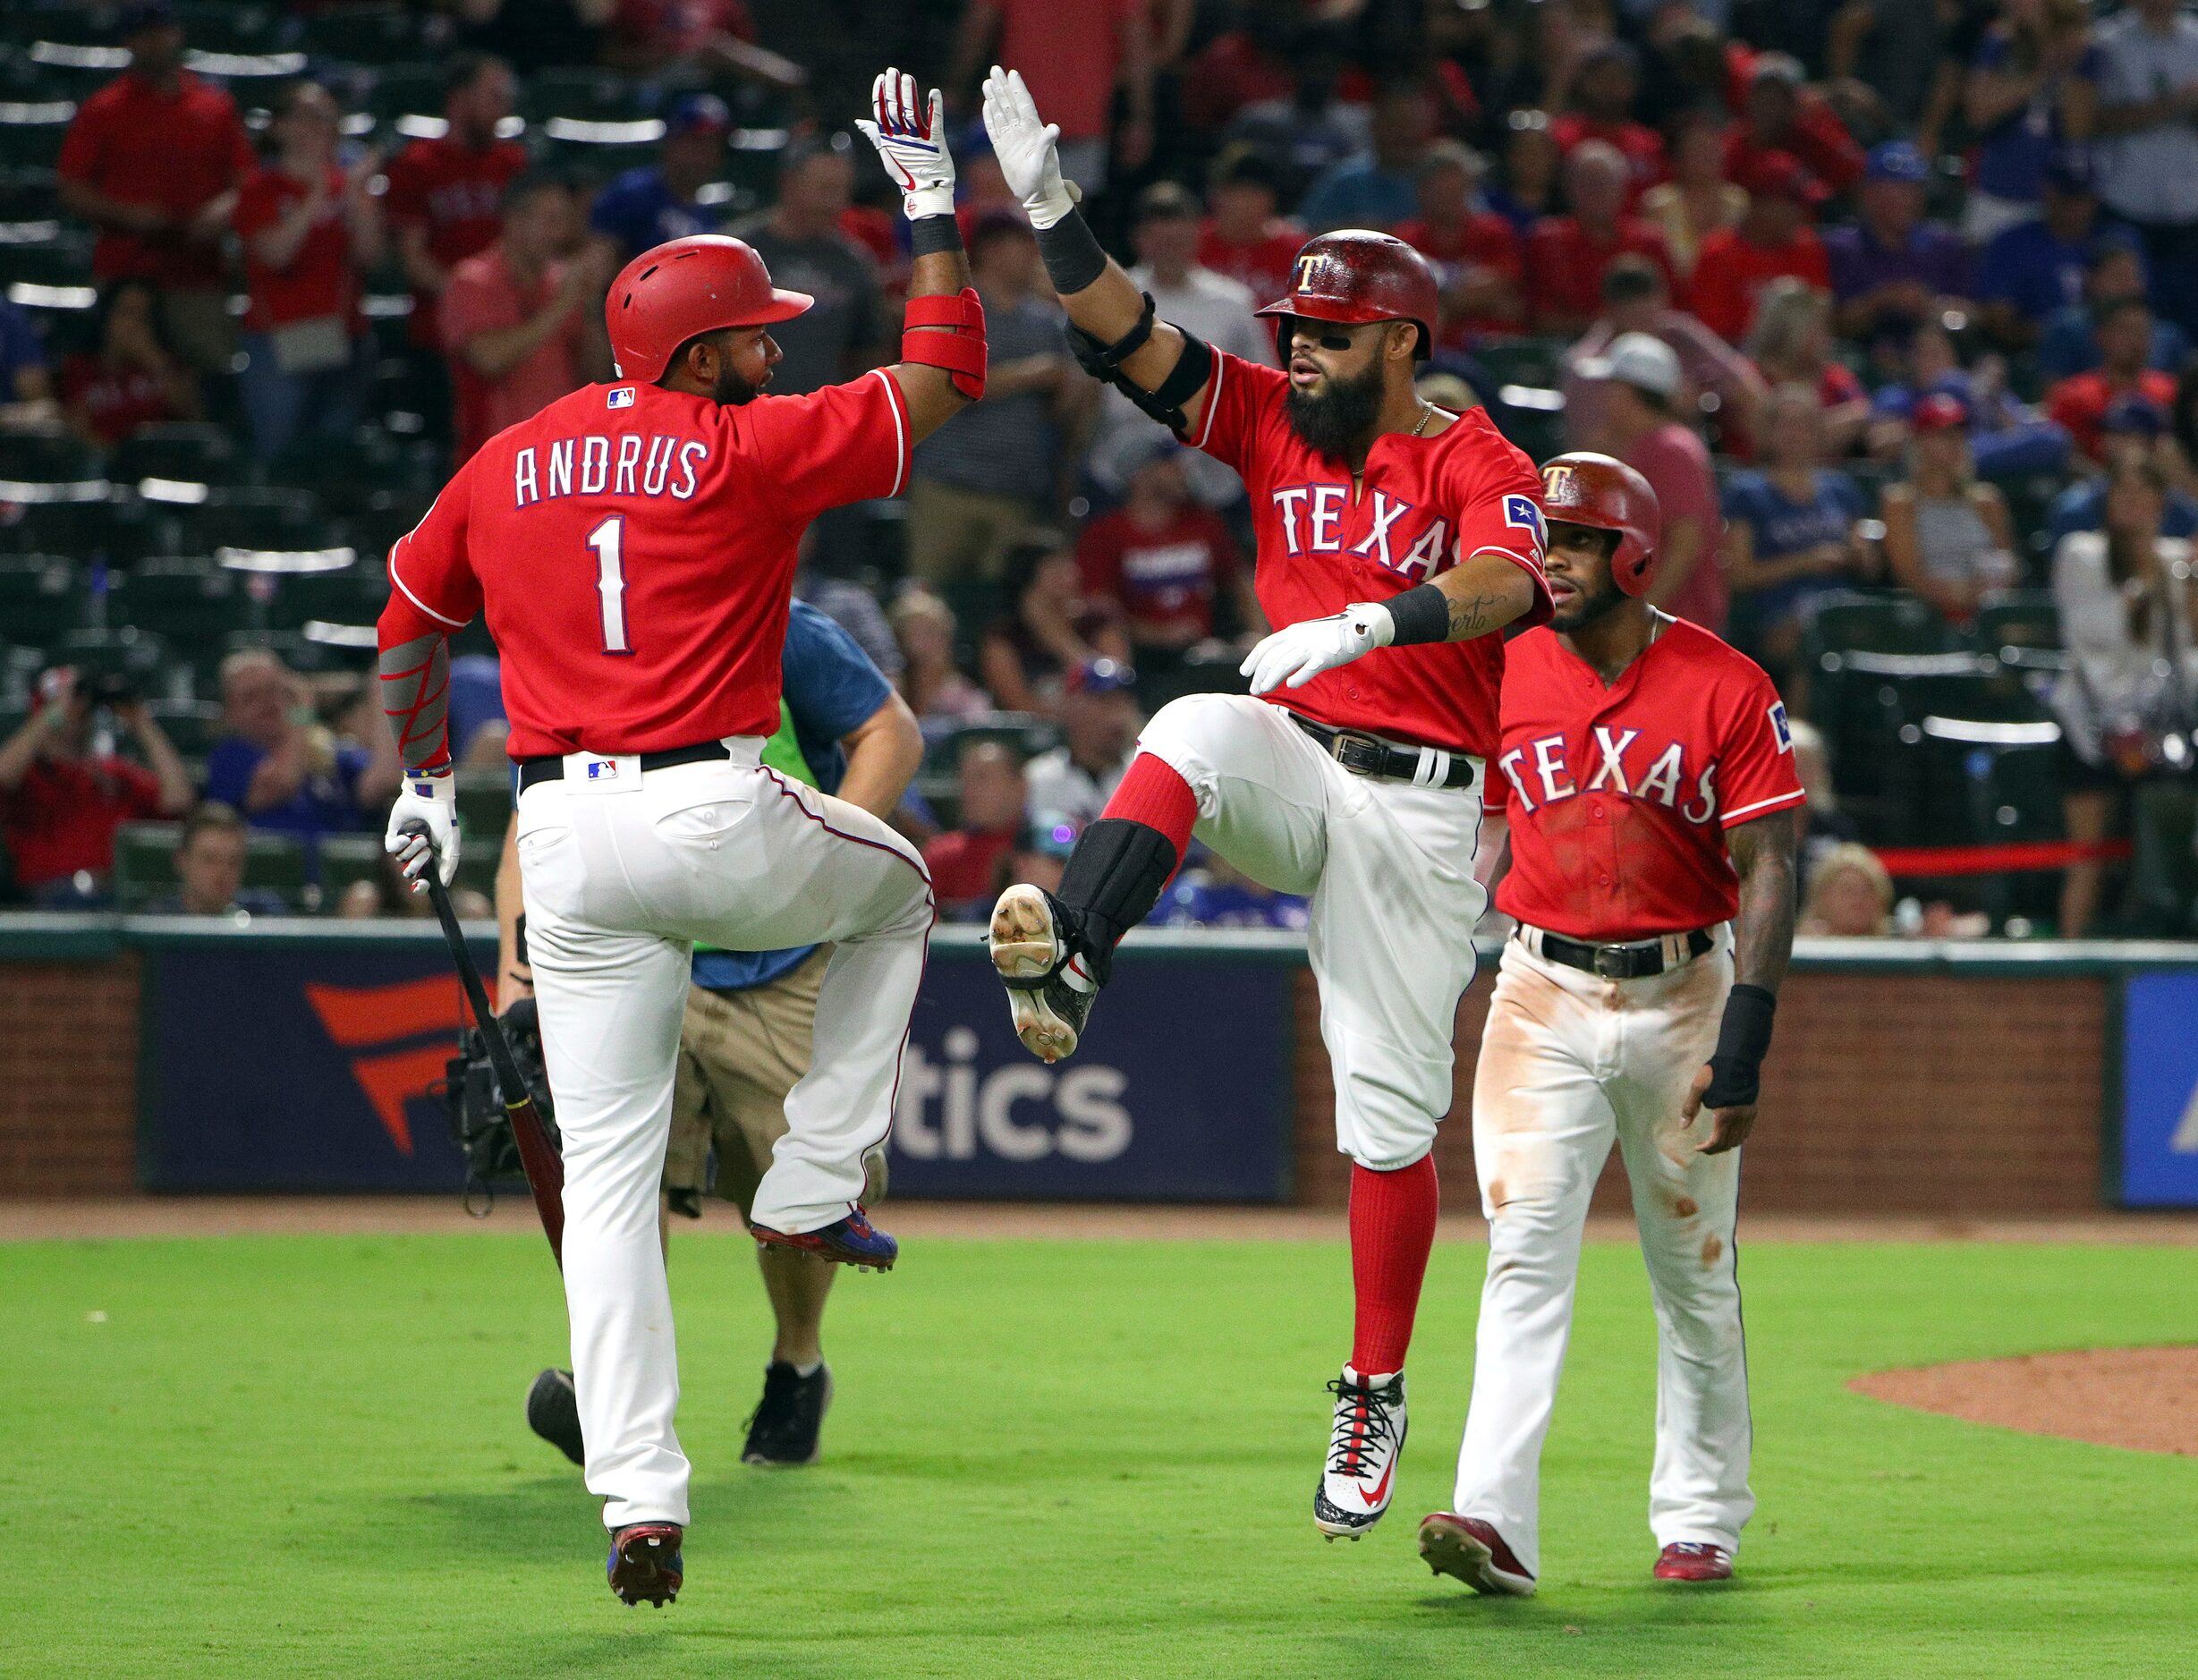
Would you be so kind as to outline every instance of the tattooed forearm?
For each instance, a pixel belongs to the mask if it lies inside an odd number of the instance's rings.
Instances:
[[[1782,810],[1733,827],[1726,836],[1740,886],[1740,904],[1735,929],[1735,981],[1777,992],[1788,966],[1795,924],[1795,825],[1792,810]]]
[[[1491,615],[1491,609],[1499,605],[1497,597],[1481,591],[1465,599],[1452,598],[1448,602],[1448,634],[1451,641],[1466,640],[1486,634],[1501,622]]]
[[[1454,642],[1491,634],[1520,619],[1532,609],[1537,597],[1532,575],[1512,559],[1498,552],[1485,551],[1470,556],[1436,578],[1433,583],[1447,605],[1447,640]]]

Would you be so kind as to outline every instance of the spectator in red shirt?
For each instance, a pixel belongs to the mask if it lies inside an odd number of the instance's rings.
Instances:
[[[348,434],[358,418],[365,370],[366,330],[359,305],[362,270],[379,259],[382,245],[381,211],[368,188],[380,160],[369,152],[347,171],[336,162],[339,110],[327,89],[309,81],[292,85],[270,126],[278,149],[275,163],[254,172],[241,187],[233,222],[243,246],[250,304],[245,319],[247,363],[241,384],[257,454],[270,461],[302,429],[336,437]]]
[[[1613,259],[1604,273],[1602,316],[1563,355],[1566,428],[1573,447],[1614,453],[1616,446],[1608,433],[1605,400],[1609,385],[1584,376],[1583,365],[1607,356],[1615,342],[1625,334],[1645,333],[1665,343],[1677,357],[1682,380],[1674,410],[1688,419],[1712,411],[1721,428],[1745,430],[1755,423],[1769,396],[1769,387],[1748,359],[1688,312],[1674,308],[1661,271],[1642,257],[1624,255]]]
[[[586,239],[574,192],[565,182],[551,174],[524,175],[507,191],[501,238],[485,250],[458,264],[440,300],[441,329],[454,375],[455,461],[462,463],[491,437],[591,380],[611,378],[610,359],[598,306],[608,282],[616,254]]]
[[[1523,267],[1517,234],[1507,219],[1482,207],[1477,196],[1483,166],[1479,156],[1455,140],[1440,140],[1430,146],[1417,171],[1418,216],[1398,225],[1395,233],[1434,263],[1442,288],[1444,316],[1439,335],[1447,344],[1461,344],[1478,335],[1518,333],[1526,316],[1519,288]]]
[[[1209,196],[1210,214],[1201,222],[1196,262],[1246,286],[1262,304],[1284,295],[1290,288],[1294,261],[1308,235],[1301,224],[1277,214],[1282,174],[1272,162],[1248,146],[1237,145],[1226,149],[1212,171]]]
[[[411,140],[388,164],[385,208],[414,298],[409,326],[412,343],[439,370],[440,337],[436,317],[437,301],[457,264],[486,249],[498,237],[503,192],[528,166],[528,155],[518,140],[499,139],[499,125],[512,115],[515,86],[510,67],[498,58],[469,51],[451,57],[445,73],[445,134]]]
[[[1619,43],[1608,42],[1587,52],[1578,63],[1573,76],[1571,108],[1555,118],[1551,129],[1561,150],[1567,155],[1586,140],[1600,140],[1616,147],[1626,159],[1632,174],[1632,204],[1642,191],[1664,179],[1668,172],[1664,140],[1655,130],[1632,118],[1638,91],[1638,70],[1633,52]]]
[[[2049,391],[2044,406],[2047,416],[2066,428],[2083,454],[2095,462],[2102,461],[2102,430],[2106,413],[2117,399],[2134,395],[2149,401],[2165,413],[2176,406],[2176,378],[2148,366],[2154,323],[2151,310],[2143,298],[2123,298],[2105,305],[2096,332],[2104,361],[2097,369],[2062,379]]]
[[[1000,742],[980,740],[963,747],[957,763],[959,819],[956,828],[937,836],[923,847],[923,854],[941,916],[951,920],[978,904],[989,904],[994,892],[994,867],[1014,844],[1025,826],[1027,789],[1023,767],[1015,754]]]
[[[1774,149],[1792,154],[1835,194],[1845,194],[1862,179],[1868,159],[1833,109],[1804,87],[1803,66],[1786,55],[1769,52],[1755,60],[1742,118],[1733,125],[1726,139],[1725,174],[1739,180],[1750,157]]]
[[[1163,434],[1144,460],[1131,471],[1122,508],[1092,522],[1082,535],[1077,556],[1085,598],[1123,616],[1137,666],[1148,674],[1167,669],[1184,650],[1218,634],[1217,606],[1226,596],[1235,611],[1240,630],[1256,627],[1262,622],[1235,541],[1219,516],[1192,501],[1178,458],[1180,448]]]
[[[102,293],[95,319],[96,350],[69,354],[61,363],[60,382],[64,412],[72,431],[95,447],[112,447],[144,424],[198,417],[201,411],[198,382],[191,369],[167,348],[159,323],[157,295],[152,282],[135,277],[115,282]]]
[[[1112,137],[1115,161],[1133,174],[1150,158],[1152,146],[1152,45],[1149,0],[1084,0],[1066,17],[1057,0],[974,0],[963,10],[955,41],[951,89],[973,89],[991,63],[1013,67],[1023,75],[1037,105],[1059,129],[1058,154],[1062,174],[1089,195],[1104,189],[1108,176],[1111,115],[1117,86],[1124,95],[1124,119]]]
[[[150,0],[124,8],[122,37],[131,55],[131,69],[85,99],[71,125],[56,165],[63,209],[100,230],[92,259],[94,279],[144,278],[159,293],[165,329],[178,352],[202,373],[226,372],[234,351],[220,243],[236,185],[255,165],[254,154],[234,102],[225,90],[182,69],[183,34],[165,0]]]
[[[187,768],[142,700],[117,679],[86,679],[64,666],[42,678],[37,704],[25,722],[0,747],[0,836],[13,860],[17,883],[37,902],[49,905],[94,904],[105,896],[113,867],[115,831],[126,820],[179,816],[191,806],[195,794]],[[122,759],[95,742],[103,714],[136,740],[150,768]]]
[[[614,67],[645,75],[656,75],[675,66],[700,72],[706,79],[722,71],[777,90],[790,90],[807,85],[807,71],[792,61],[759,45],[753,15],[745,0],[616,0],[603,60]]]
[[[1624,209],[1632,176],[1623,154],[1606,141],[1589,140],[1577,146],[1565,162],[1564,175],[1571,215],[1547,217],[1536,226],[1527,243],[1524,262],[1528,309],[1536,332],[1573,335],[1583,329],[1599,311],[1603,274],[1612,258],[1627,251],[1649,258],[1669,277],[1669,264],[1661,239],[1651,227]]]
[[[1657,494],[1661,522],[1657,573],[1648,597],[1657,607],[1721,635],[1729,605],[1729,593],[1718,551],[1722,525],[1716,479],[1706,448],[1693,431],[1678,420],[1676,406],[1683,386],[1679,358],[1663,340],[1645,333],[1627,333],[1614,340],[1605,356],[1581,364],[1582,377],[1603,382],[1607,438],[1612,453],[1642,472]]]
[[[1686,294],[1692,311],[1728,343],[1743,343],[1753,326],[1759,297],[1764,286],[1776,278],[1794,276],[1819,288],[1829,288],[1829,269],[1823,245],[1809,221],[1821,189],[1791,154],[1771,151],[1751,159],[1740,182],[1749,194],[1749,208],[1739,225],[1705,240]]]

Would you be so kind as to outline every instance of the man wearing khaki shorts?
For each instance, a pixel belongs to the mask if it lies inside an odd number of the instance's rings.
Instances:
[[[818,999],[830,947],[762,953],[697,949],[683,1022],[670,1135],[662,1178],[664,1213],[699,1218],[705,1192],[737,1206],[745,1225],[752,1196],[787,1125],[783,1106],[787,1091],[809,1070]],[[765,767],[887,818],[897,806],[923,755],[922,736],[912,712],[852,637],[820,612],[794,601],[784,649],[780,727],[762,751]],[[743,1462],[768,1467],[813,1463],[832,1383],[820,1345],[821,1322],[834,1273],[832,1263],[806,1250],[760,1245],[757,1258],[777,1327],[762,1396],[750,1420]],[[528,1397],[527,1416],[533,1430],[581,1464],[584,1453],[570,1372],[552,1368],[539,1373]],[[518,928],[519,887],[515,850],[508,836],[497,892],[501,933],[500,1007],[529,990]],[[867,1205],[884,1194],[883,1155],[870,1159]]]

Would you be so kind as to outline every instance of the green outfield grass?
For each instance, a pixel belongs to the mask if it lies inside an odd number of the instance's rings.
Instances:
[[[1845,1391],[1850,1375],[1888,1365],[2075,1346],[2198,1340],[2198,1249],[1855,1245],[1744,1247],[1761,1501],[1733,1588],[1689,1591],[1652,1584],[1644,1484],[1651,1443],[1652,1334],[1640,1260],[1624,1246],[1592,1246],[1545,1482],[1544,1591],[1532,1602],[1486,1602],[1427,1574],[1412,1552],[1416,1517],[1446,1504],[1467,1386],[1481,1250],[1438,1250],[1413,1361],[1413,1429],[1393,1516],[1360,1545],[1320,1542],[1307,1515],[1348,1312],[1345,1256],[1339,1244],[918,1242],[895,1276],[844,1280],[827,1340],[840,1389],[819,1467],[771,1474],[739,1465],[740,1426],[759,1387],[765,1317],[744,1240],[690,1235],[673,1252],[684,1364],[683,1436],[698,1467],[685,1594],[666,1612],[621,1608],[604,1589],[597,1508],[564,1461],[525,1432],[520,1401],[536,1369],[563,1355],[562,1305],[539,1236],[287,1238],[0,1246],[0,1673],[138,1677],[741,1676],[900,1680],[912,1676],[2155,1676],[2198,1673],[2198,1463],[2022,1436],[1888,1408]]]

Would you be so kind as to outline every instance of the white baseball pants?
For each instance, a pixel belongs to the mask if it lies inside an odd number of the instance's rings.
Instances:
[[[1345,769],[1278,707],[1253,697],[1209,694],[1180,698],[1155,714],[1138,742],[1182,775],[1198,801],[1195,836],[1244,874],[1275,890],[1310,896],[1309,955],[1321,999],[1321,1031],[1333,1069],[1337,1148],[1371,1170],[1411,1167],[1432,1148],[1437,1125],[1452,1106],[1453,1040],[1458,999],[1475,972],[1472,935],[1487,899],[1471,870],[1481,812],[1480,785],[1455,789],[1361,776]]]
[[[676,1056],[693,941],[751,951],[834,942],[819,1000],[812,1067],[785,1098],[786,1129],[753,1201],[754,1221],[786,1232],[811,1231],[845,1216],[863,1189],[862,1152],[887,1135],[903,1047],[925,960],[933,910],[928,875],[916,851],[866,811],[758,768],[759,741],[728,740],[736,759],[641,772],[637,759],[571,755],[563,779],[539,783],[520,796],[518,837],[530,952],[565,1171],[564,1269],[588,1489],[605,1498],[607,1528],[644,1521],[687,1522],[690,1467],[673,1429],[678,1390],[675,1337],[658,1229],[658,1195],[669,1132]]]
[[[1711,1133],[1706,1113],[1690,1128],[1679,1117],[1691,1082],[1713,1051],[1733,972],[1727,936],[1710,952],[1659,977],[1613,982],[1535,955],[1525,929],[1506,946],[1478,1060],[1473,1102],[1474,1147],[1491,1247],[1479,1321],[1472,1399],[1459,1462],[1454,1511],[1491,1522],[1528,1571],[1539,1574],[1539,1466],[1568,1339],[1583,1229],[1591,1192],[1615,1141],[1624,1156],[1659,1327],[1658,1405],[1649,1518],[1658,1546],[1700,1540],[1734,1550],[1754,1503],[1747,1481],[1752,1436],[1735,1244],[1740,1150],[1702,1156],[1695,1147]]]

